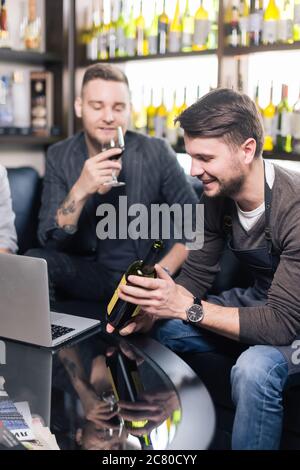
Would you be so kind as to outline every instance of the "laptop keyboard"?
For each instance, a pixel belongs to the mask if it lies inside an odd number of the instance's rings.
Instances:
[[[51,327],[52,340],[54,340],[72,331],[74,331],[74,328],[70,328],[58,325],[56,325],[52,324]]]

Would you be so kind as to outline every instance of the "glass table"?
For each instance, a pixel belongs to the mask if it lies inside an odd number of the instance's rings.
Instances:
[[[114,335],[108,335],[97,329],[74,340],[55,350],[49,350],[2,339],[0,343],[0,377],[10,400],[28,404],[31,414],[39,417],[55,436],[60,449],[135,450],[143,449],[152,450],[196,450],[207,449],[212,441],[215,425],[215,412],[209,393],[201,381],[190,368],[175,354],[155,341],[144,336],[129,337],[125,339]]]

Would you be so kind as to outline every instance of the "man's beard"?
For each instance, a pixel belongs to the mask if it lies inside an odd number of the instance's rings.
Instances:
[[[227,197],[232,198],[238,194],[241,190],[243,186],[245,180],[245,176],[244,175],[240,175],[228,181],[217,180],[219,184],[219,191],[215,194],[212,196],[206,195],[209,197]]]
[[[91,135],[86,129],[85,132],[85,133],[90,143],[95,150],[99,153],[101,153],[103,150],[103,146],[107,147],[110,142],[110,139],[104,140],[103,140]]]

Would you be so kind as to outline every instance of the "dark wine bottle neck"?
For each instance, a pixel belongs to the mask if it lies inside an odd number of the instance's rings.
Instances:
[[[142,266],[145,267],[147,266],[152,267],[155,265],[158,260],[162,248],[162,244],[156,244],[152,246],[149,252],[143,261]]]

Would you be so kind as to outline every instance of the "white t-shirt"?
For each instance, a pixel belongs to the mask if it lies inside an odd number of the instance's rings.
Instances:
[[[254,226],[261,216],[265,211],[265,201],[260,206],[255,209],[251,211],[242,211],[236,202],[236,204],[239,220],[243,228],[248,231]],[[266,179],[268,186],[272,189],[274,182],[275,176],[275,172],[273,164],[271,162],[265,161],[265,165]]]
[[[15,215],[12,209],[12,204],[9,184],[7,176],[7,172],[5,168],[0,164],[0,248],[4,249],[8,249],[13,252],[17,252],[17,236],[14,224]]]

